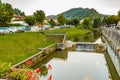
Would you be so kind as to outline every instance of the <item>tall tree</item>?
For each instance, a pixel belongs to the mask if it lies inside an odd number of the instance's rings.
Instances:
[[[84,19],[82,23],[83,28],[86,29],[91,29],[91,21],[89,17],[88,17]]]
[[[49,23],[51,27],[53,27],[57,24],[56,23],[53,19],[49,19],[51,20],[47,22]]]
[[[59,14],[61,15],[58,15],[57,22],[58,20],[59,25],[64,25],[66,22],[66,20],[63,14]]]
[[[120,17],[120,9],[118,12],[118,17]]]
[[[34,25],[35,23],[35,19],[31,16],[26,16],[24,19],[25,22],[28,23],[28,24],[30,27]]]
[[[7,3],[5,4],[0,4],[0,16],[1,14],[0,19],[0,25],[3,26],[9,23],[11,20],[13,16],[14,12],[13,13],[13,9],[11,5],[12,4]]]
[[[115,24],[115,27],[120,19],[118,16],[111,15],[113,16],[106,17],[104,20],[104,21],[109,27],[111,24]]]
[[[101,21],[100,17],[97,17],[93,19],[93,28],[98,28],[100,25]]]
[[[18,8],[14,8],[14,12],[16,15],[25,16],[25,13],[23,12],[19,9]]]
[[[75,26],[79,25],[80,22],[79,19],[75,18],[71,20],[72,25],[76,25]]]
[[[45,18],[45,14],[44,11],[40,10],[36,10],[38,11],[34,12],[34,14],[33,14],[36,21],[38,25],[42,26],[44,22]]]

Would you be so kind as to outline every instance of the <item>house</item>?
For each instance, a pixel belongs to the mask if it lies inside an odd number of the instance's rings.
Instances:
[[[14,24],[20,24],[26,26],[28,26],[28,24],[23,21],[23,16],[16,15],[15,14],[11,20],[11,23]]]
[[[120,21],[119,21],[116,27],[117,28],[119,28],[120,30]]]

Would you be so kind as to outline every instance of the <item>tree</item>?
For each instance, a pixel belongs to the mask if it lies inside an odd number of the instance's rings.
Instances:
[[[72,25],[76,26],[79,25],[80,22],[79,19],[75,18],[74,19],[70,19],[66,20],[66,24],[68,25]]]
[[[80,23],[79,19],[75,18],[71,20],[72,25],[76,25],[75,26],[79,25],[79,21]]]
[[[56,24],[56,23],[53,19],[49,19],[51,20],[47,22],[52,26],[50,27],[54,27]]]
[[[14,12],[16,15],[25,16],[25,13],[20,10],[21,9],[16,8],[15,7]]]
[[[120,19],[118,16],[115,16],[113,15],[105,18],[104,17],[104,21],[109,27],[111,24],[115,24],[115,27]]]
[[[26,16],[24,19],[25,22],[28,23],[29,26],[33,26],[35,23],[35,19],[31,16]]]
[[[13,13],[13,9],[11,5],[11,4],[8,3],[4,4],[1,3],[0,6],[0,25],[3,26],[4,26],[10,22],[13,16],[14,12]]]
[[[118,17],[120,17],[120,9],[118,12]]]
[[[88,17],[84,19],[82,23],[83,28],[86,29],[91,29],[91,21],[89,17]]]
[[[64,25],[66,22],[66,20],[63,14],[59,14],[61,15],[58,15],[57,22],[58,20],[59,25]]]
[[[97,18],[93,19],[93,28],[98,28],[100,25],[101,21],[100,17],[95,17]]]
[[[36,21],[39,26],[39,23],[41,27],[42,26],[45,19],[45,15],[44,11],[40,10],[36,10],[38,11],[34,12],[34,14],[33,14]]]

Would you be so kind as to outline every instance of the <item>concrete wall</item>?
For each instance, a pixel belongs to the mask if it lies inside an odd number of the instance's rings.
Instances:
[[[22,65],[23,67],[26,63],[26,61],[31,60],[34,62],[32,63],[36,63],[37,59],[38,61],[40,57],[41,58],[43,55],[48,54],[51,52],[56,51],[54,50],[58,49],[58,45],[60,44],[61,46],[61,44],[63,45],[59,48],[65,48],[66,46],[67,39],[66,38],[66,34],[53,34],[51,35],[47,35],[49,38],[54,40],[59,43],[53,44],[45,48],[39,48],[40,52],[34,55],[29,58],[25,59],[25,60],[20,62],[17,64],[12,66],[11,68],[22,68]]]
[[[47,35],[48,38],[53,40],[57,42],[58,43],[62,43],[63,41],[64,35],[54,34],[51,34]]]
[[[46,36],[48,37],[48,38],[56,41],[57,45],[57,49],[62,49],[63,50],[67,48],[67,38],[66,34],[50,34]]]
[[[113,30],[109,28],[108,29],[106,28],[102,30],[102,37],[106,44],[106,49],[115,67],[120,77],[120,49],[119,38],[120,34]],[[118,40],[117,38],[118,36]]]
[[[12,66],[11,69],[18,68],[22,68],[26,63],[26,61],[31,60],[32,60],[33,64],[33,66],[35,62],[39,59],[45,54],[47,54],[56,50],[56,44],[53,44],[45,48],[38,48],[42,50],[41,51],[34,55],[22,61],[17,64]]]

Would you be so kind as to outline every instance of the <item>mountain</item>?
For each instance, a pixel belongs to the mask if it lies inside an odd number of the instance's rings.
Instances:
[[[66,17],[65,18],[69,19],[74,18],[80,19],[80,20],[86,17],[96,16],[100,15],[95,9],[83,8],[73,8],[69,10],[62,13],[59,13],[62,14]],[[57,18],[57,17],[59,14],[58,15],[47,16],[50,18]]]

